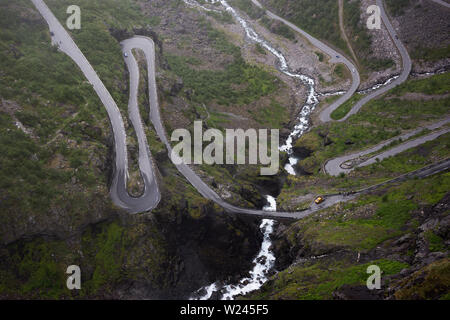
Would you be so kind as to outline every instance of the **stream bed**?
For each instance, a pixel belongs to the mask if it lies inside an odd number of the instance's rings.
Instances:
[[[271,250],[272,241],[270,237],[273,232],[275,221],[270,219],[263,219],[260,225],[260,229],[263,235],[263,239],[259,253],[253,260],[253,269],[250,271],[248,276],[243,278],[236,284],[224,284],[220,282],[216,282],[212,284],[202,288],[195,292],[191,298],[193,300],[207,300],[211,298],[214,293],[218,293],[218,297],[223,300],[232,300],[236,296],[246,294],[259,289],[268,279],[268,277],[274,266],[276,258]],[[266,211],[276,211],[276,201],[274,197],[270,196],[266,196],[267,203],[269,204],[262,209]]]
[[[286,75],[302,82],[308,88],[308,95],[305,103],[296,119],[295,124],[285,142],[279,149],[288,154],[288,160],[284,168],[290,175],[296,175],[295,167],[299,160],[293,153],[293,145],[294,141],[308,130],[310,125],[309,119],[311,113],[319,103],[319,97],[326,95],[337,95],[344,94],[346,91],[340,91],[328,94],[321,94],[316,92],[314,79],[305,75],[294,72],[290,70],[285,56],[257,33],[246,20],[241,17],[239,13],[224,0],[205,0],[206,3],[214,4],[218,3],[237,20],[244,30],[247,39],[260,45],[275,56],[278,61],[277,65],[279,70]],[[214,293],[218,293],[218,298],[223,299],[232,299],[238,295],[243,295],[258,289],[268,280],[268,276],[275,264],[275,257],[270,249],[272,243],[270,237],[273,231],[275,220],[263,219],[260,225],[260,230],[264,236],[260,251],[253,261],[254,265],[253,269],[249,272],[249,276],[242,279],[236,284],[224,284],[219,282],[215,282],[210,285],[201,288],[192,295],[191,299],[204,300],[210,299]],[[268,211],[276,211],[277,206],[276,200],[273,196],[267,195],[265,197],[268,204],[262,209]],[[217,10],[208,8],[194,0],[183,0],[187,5],[208,11],[215,11]],[[397,77],[393,77],[384,83],[375,85],[375,86],[361,93],[363,94],[377,89],[393,81]]]
[[[285,143],[280,147],[280,151],[285,152],[289,155],[289,159],[285,166],[285,170],[290,174],[296,175],[294,167],[298,160],[292,153],[293,142],[309,128],[309,116],[319,102],[318,95],[315,90],[315,81],[311,78],[305,75],[292,72],[289,68],[287,61],[283,54],[273,47],[259,35],[255,31],[246,20],[241,17],[239,13],[224,0],[208,0],[210,4],[220,3],[224,8],[228,12],[236,19],[245,31],[246,37],[251,41],[260,45],[274,55],[278,60],[278,67],[280,71],[288,76],[300,80],[308,89],[308,96],[305,103],[295,121],[296,124],[287,138]],[[272,243],[270,237],[273,231],[275,220],[265,219],[261,221],[260,229],[264,236],[260,251],[253,261],[254,265],[253,269],[249,272],[249,276],[242,279],[236,284],[221,284],[217,282],[202,288],[194,293],[191,299],[205,300],[210,299],[215,292],[218,292],[221,299],[231,299],[238,295],[243,295],[260,288],[268,279],[268,274],[273,268],[275,261],[275,257],[270,249]],[[268,211],[276,211],[276,200],[273,196],[265,195],[268,204],[262,209]],[[192,0],[183,0],[188,6],[195,6],[204,10],[211,10]]]

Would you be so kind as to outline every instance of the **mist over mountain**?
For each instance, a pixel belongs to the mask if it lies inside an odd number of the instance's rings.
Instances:
[[[116,299],[361,300],[436,300],[449,298],[450,114],[450,2],[427,0],[20,0],[0,2],[0,247],[0,299]],[[75,265],[81,270],[81,289],[70,290],[67,267]],[[172,151],[183,145],[197,162],[177,164]],[[381,269],[379,288],[371,290],[368,285],[370,265]],[[236,140],[218,143],[231,132],[236,134]],[[262,163],[262,144],[267,142],[266,163]],[[276,174],[262,174],[269,166],[275,166]],[[204,160],[218,158],[234,161],[211,163]],[[279,135],[277,148],[271,148],[275,132]],[[198,135],[194,123],[200,123],[202,135]],[[176,135],[183,131],[190,139]]]

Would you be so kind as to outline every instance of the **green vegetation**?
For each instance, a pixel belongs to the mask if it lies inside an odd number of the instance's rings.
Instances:
[[[63,266],[52,255],[53,249],[61,250],[65,251],[61,243],[56,242],[53,248],[42,240],[26,243],[21,246],[17,244],[13,245],[11,249],[11,254],[8,258],[9,261],[3,261],[6,263],[17,266],[17,270],[8,270],[6,265],[2,265],[0,288],[0,293],[11,292],[16,292],[25,295],[38,296],[44,298],[58,299],[64,291],[66,294],[69,292],[65,285],[65,281],[66,277],[63,270]],[[22,280],[21,283],[17,282],[16,277]]]
[[[411,276],[402,281],[402,288],[395,293],[395,298],[399,300],[403,299],[407,300],[418,299],[422,300],[427,299],[435,299],[439,298],[445,300],[449,300],[450,276],[450,260],[447,256],[447,258],[434,262],[417,271]]]
[[[326,209],[315,215],[310,216],[291,225],[285,232],[288,247],[298,251],[298,247],[306,257],[312,256],[320,258],[297,263],[280,272],[257,293],[250,298],[255,299],[330,299],[335,291],[344,285],[364,285],[367,278],[366,267],[372,264],[380,266],[384,276],[397,274],[409,265],[399,261],[381,260],[360,264],[355,261],[356,254],[365,255],[378,247],[387,248],[398,238],[415,232],[419,224],[418,217],[419,208],[435,206],[447,194],[450,186],[450,173],[442,173],[423,179],[413,179],[378,190],[372,194],[363,196],[351,202],[337,205]],[[421,276],[423,269],[407,280],[417,288],[410,290],[411,285],[404,285],[396,298],[409,298],[420,287],[419,293],[422,298],[435,294],[445,293],[448,288],[448,278],[443,270],[448,269],[448,262],[438,262],[427,267],[425,276]],[[425,235],[432,251],[444,250],[442,238],[430,231]],[[440,275],[428,269],[441,271]]]
[[[344,21],[347,35],[358,58],[360,67],[363,73],[388,69],[396,64],[392,59],[379,59],[371,56],[371,46],[372,40],[366,26],[365,21],[361,21],[361,2],[346,0],[344,3]]]
[[[415,128],[417,123],[424,121],[435,121],[441,118],[442,114],[446,114],[449,98],[432,101],[404,101],[396,99],[388,100],[376,100],[369,103],[357,114],[352,116],[344,123],[340,122],[330,124],[325,127],[314,128],[311,132],[328,131],[327,137],[333,142],[322,149],[316,152],[310,157],[299,162],[300,166],[312,166],[317,168],[326,160],[352,150],[360,150],[377,143],[399,135],[402,130],[411,130]]]
[[[346,69],[345,65],[341,64],[337,64],[334,69],[333,72],[334,75],[341,79],[345,78],[346,74]]]
[[[234,19],[232,15],[228,12],[223,12],[207,11],[207,13],[208,15],[213,17],[214,18],[218,21],[225,24],[232,24],[234,21]]]
[[[321,254],[319,248],[342,247],[347,247],[353,250],[362,251],[366,251],[374,248],[382,242],[405,233],[408,229],[407,227],[411,220],[411,214],[419,205],[407,198],[413,190],[418,190],[418,185],[431,185],[421,181],[414,183],[407,182],[398,188],[391,188],[389,193],[384,198],[376,196],[367,196],[355,202],[345,204],[336,210],[337,215],[333,215],[326,219],[319,221],[312,219],[296,224],[299,228],[297,232],[301,232],[304,235],[303,242],[313,250],[319,250],[313,253]],[[450,181],[448,176],[444,176],[434,179],[435,183],[439,181],[448,185]],[[436,186],[431,188],[441,196],[441,199],[444,194],[439,186]],[[368,211],[372,213],[367,217],[358,217],[358,212],[363,212]],[[417,198],[416,202],[422,203],[421,199]]]
[[[199,23],[199,27],[207,31],[208,38],[213,48],[221,52],[226,54],[233,55],[235,59],[241,57],[240,48],[231,43],[227,38],[226,34],[222,31],[214,28],[209,21],[200,19]]]
[[[230,0],[230,5],[234,6],[243,11],[251,18],[253,19],[257,19],[261,18],[264,14],[265,12],[266,11],[254,5],[251,0]]]
[[[321,133],[326,135],[328,140],[333,142],[327,145],[322,144],[320,150],[315,151],[311,156],[299,162],[299,167],[308,168],[308,172],[317,172],[324,161],[350,151],[355,150],[360,150],[377,143],[399,135],[403,130],[411,130],[416,128],[417,124],[426,121],[434,121],[442,118],[443,115],[448,113],[449,98],[444,98],[426,101],[418,100],[404,100],[389,95],[384,97],[370,102],[363,107],[357,114],[353,115],[345,122],[335,122],[319,126],[313,129],[305,135]],[[413,91],[416,85],[427,86],[427,82],[433,83],[437,76],[433,76],[418,83],[414,81],[411,85],[411,80],[406,82],[389,93],[402,92],[406,91],[411,86]],[[349,108],[348,104],[342,106],[335,111],[334,118],[337,119],[342,115],[346,114],[346,108]],[[440,86],[428,91],[429,95],[435,92],[441,92]]]
[[[351,97],[351,98],[341,105],[331,113],[330,117],[334,120],[339,120],[345,117],[354,105],[365,96],[357,93]]]
[[[258,43],[256,43],[255,46],[256,51],[258,54],[265,55],[267,54],[266,50]]]
[[[294,31],[289,27],[284,24],[277,21],[275,22],[266,16],[263,16],[260,20],[261,23],[268,29],[272,32],[276,34],[280,35],[292,41],[296,39],[296,36]]]
[[[28,0],[0,4],[0,79],[0,97],[13,102],[14,110],[0,113],[0,221],[4,229],[17,226],[17,233],[28,232],[28,224],[35,224],[45,229],[50,223],[61,223],[63,235],[82,229],[81,233],[66,241],[40,237],[19,241],[0,249],[0,296],[53,299],[102,297],[133,281],[145,283],[154,289],[173,285],[175,271],[181,264],[167,248],[168,244],[157,225],[166,220],[177,221],[182,213],[193,219],[202,219],[208,213],[221,210],[204,198],[180,176],[165,154],[165,148],[152,129],[146,129],[152,151],[156,156],[161,170],[163,195],[162,204],[152,213],[162,219],[155,223],[151,215],[139,222],[140,215],[123,223],[110,217],[115,213],[108,198],[106,170],[97,168],[107,162],[106,132],[110,128],[102,105],[78,69],[69,58],[50,46],[50,37],[46,24],[35,16]],[[450,188],[449,173],[418,181],[412,180],[389,190],[389,195],[381,197],[370,196],[338,208],[320,222],[315,215],[293,225],[291,236],[292,244],[303,240],[307,251],[322,253],[332,248],[346,248],[352,251],[366,251],[398,235],[409,232],[416,222],[412,213],[423,204],[435,204]],[[241,57],[239,49],[227,41],[225,34],[204,24],[212,47],[228,58],[220,70],[206,70],[201,59],[165,54],[172,72],[182,78],[185,86],[193,91],[192,102],[201,109],[203,103],[217,102],[222,105],[240,105],[252,103],[264,96],[269,105],[252,113],[257,123],[272,128],[281,128],[289,119],[288,112],[280,101],[271,96],[280,86],[276,78],[260,67],[247,64]],[[448,109],[449,99],[429,102],[411,102],[398,99],[380,100],[374,102],[345,125],[335,124],[322,126],[305,136],[299,145],[310,149],[314,155],[308,159],[314,169],[330,154],[341,153],[368,145],[398,134],[400,129],[409,129],[421,121],[439,119]],[[125,107],[127,98],[123,91],[126,79],[119,44],[110,34],[109,28],[130,30],[137,25],[159,25],[160,17],[144,19],[135,1],[80,1],[74,3],[83,6],[83,29],[73,32],[73,36],[106,84],[121,108]],[[275,282],[277,298],[331,298],[332,292],[345,284],[361,284],[367,277],[365,270],[368,264],[378,264],[386,275],[397,273],[407,265],[396,261],[378,260],[356,266],[343,260],[334,263],[297,266],[292,274],[284,270]],[[255,178],[255,167],[236,173],[221,167],[200,167],[220,185],[234,180],[233,193],[249,194],[246,205],[251,206],[260,200],[254,186],[263,179]],[[438,78],[438,85],[425,82],[410,82],[393,94],[425,89],[427,94],[447,94],[448,77]],[[65,287],[65,270],[69,264],[79,264],[83,271],[82,293],[70,292]],[[66,17],[65,8],[74,1],[47,0],[61,21]],[[218,127],[231,119],[223,113],[210,111],[207,126]],[[432,154],[448,154],[448,135],[438,141],[430,143]],[[442,238],[431,232],[426,235],[432,251],[441,250]],[[361,181],[349,181],[343,177],[332,181],[332,188],[352,187]],[[141,113],[146,114],[145,80],[141,77]],[[36,135],[26,135],[14,125],[15,117]],[[385,166],[396,171],[403,156]],[[230,22],[230,15],[213,16],[224,23]],[[108,222],[93,225],[91,220],[109,218]],[[63,139],[53,140],[58,130],[63,130]],[[280,35],[291,37],[285,29],[279,28]],[[437,269],[448,275],[448,265]],[[241,6],[248,5],[250,1],[238,0]],[[298,192],[294,182],[289,188]],[[400,169],[416,165],[408,163]]]
[[[268,72],[257,66],[246,63],[241,56],[239,48],[230,43],[223,32],[213,29],[209,23],[205,23],[204,26],[208,31],[208,35],[215,48],[221,52],[233,55],[233,61],[223,66],[223,70],[198,70],[197,66],[200,62],[191,58],[171,55],[166,55],[171,69],[174,73],[182,78],[184,85],[193,90],[192,100],[196,103],[209,103],[215,100],[218,104],[225,105],[239,105],[248,104],[258,99],[275,91],[278,87],[278,79]]]
[[[105,156],[107,149],[104,143],[103,126],[107,125],[106,114],[99,100],[78,69],[70,59],[51,46],[48,28],[38,15],[29,14],[34,11],[31,2],[21,0],[13,3],[2,2],[0,10],[0,56],[1,82],[8,85],[0,85],[0,97],[9,100],[14,108],[7,113],[0,112],[0,146],[3,150],[0,156],[0,193],[4,194],[0,206],[0,220],[5,229],[12,226],[23,230],[30,219],[45,219],[46,215],[55,216],[51,209],[57,210],[75,225],[81,223],[87,212],[101,206],[108,207],[109,199],[98,197],[106,188],[106,177],[93,162]],[[72,141],[70,145],[63,142],[45,144],[52,141],[59,129],[71,136]],[[15,118],[19,119],[34,135],[26,135],[14,125]],[[82,142],[86,143],[81,149],[77,144]],[[75,192],[72,186],[75,182],[78,186]]]
[[[10,241],[12,237],[20,237],[23,233],[50,232],[55,229],[68,235],[91,222],[114,213],[107,189],[107,171],[103,167],[107,162],[108,148],[106,138],[109,131],[109,125],[103,105],[78,68],[69,57],[52,47],[49,28],[29,0],[0,3],[0,81],[0,95],[11,107],[0,111],[0,146],[3,150],[0,156],[0,216],[2,240]],[[130,28],[143,21],[141,12],[133,1],[49,1],[45,1],[63,23],[67,17],[66,11],[67,5],[76,4],[83,8],[82,30],[72,32],[75,40],[105,83],[120,107],[126,106],[127,96],[122,90],[126,82],[124,65],[119,43],[111,36],[108,28]],[[35,298],[58,298],[69,295],[65,286],[65,268],[74,263],[69,249],[59,242],[46,239],[46,241],[36,240],[12,248],[13,252],[5,255],[2,250],[0,277],[0,294],[22,295]],[[15,119],[19,119],[32,134],[25,134],[14,125]],[[112,253],[111,249],[99,250],[98,263]],[[96,275],[97,283],[109,277],[100,268]],[[109,245],[109,236],[102,239]],[[66,258],[71,261],[60,261]]]
[[[411,1],[412,0],[386,0],[386,3],[389,10],[394,16],[398,16],[403,14],[405,9],[410,5]]]
[[[129,0],[118,2],[114,0],[97,1],[83,0],[72,1],[70,0],[52,0],[47,3],[56,16],[60,21],[64,22],[67,18],[66,10],[69,5],[75,4],[83,8],[82,28],[79,30],[73,30],[72,33],[74,40],[96,71],[120,108],[126,110],[128,98],[117,84],[126,80],[126,73],[119,43],[111,34],[111,30],[116,29],[131,31],[134,26],[140,25],[153,24],[152,19],[148,20],[143,15],[139,6],[136,2]]]
[[[310,151],[314,151],[319,150],[322,145],[322,138],[316,133],[312,133],[310,134],[301,136],[296,142],[295,147],[298,148],[304,148]]]
[[[441,74],[435,75],[429,78],[410,80],[395,88],[390,92],[394,95],[399,96],[409,92],[414,93],[421,93],[429,95],[441,95],[449,93],[450,83],[450,73]]]
[[[275,77],[257,66],[247,64],[242,58],[238,58],[233,62],[226,66],[224,70],[197,70],[190,66],[185,57],[173,56],[167,56],[171,69],[179,76],[183,79],[185,86],[194,90],[193,101],[197,103],[204,103],[214,101],[222,105],[238,105],[251,103],[262,96],[267,95],[276,90],[277,86]]]
[[[256,121],[268,128],[275,129],[280,129],[284,127],[290,120],[289,113],[286,109],[287,108],[274,100],[272,100],[269,106],[265,108],[259,110],[255,116]]]
[[[320,110],[322,109],[323,105],[327,105],[327,106],[331,104],[340,98],[339,97],[338,95],[333,95],[335,96],[331,96],[327,97],[320,102],[318,108]]]
[[[445,134],[434,140],[368,166],[357,168],[348,175],[333,177],[324,173],[322,169],[326,161],[340,155],[365,149],[376,144],[399,135],[404,131],[416,129],[418,124],[440,120],[448,111],[449,98],[443,96],[437,97],[433,100],[421,100],[401,99],[404,93],[429,87],[428,94],[442,93],[444,75],[440,75],[421,80],[410,80],[395,89],[391,90],[387,95],[371,102],[362,108],[359,113],[352,115],[346,122],[334,122],[320,125],[313,128],[297,140],[294,145],[294,149],[302,155],[296,169],[303,174],[288,177],[277,200],[280,210],[290,211],[303,206],[307,202],[311,202],[316,195],[356,190],[391,179],[396,176],[413,171],[438,161],[446,159],[450,156],[450,134]],[[441,192],[435,195],[426,192],[427,202],[432,202],[441,197]],[[430,88],[429,82],[434,82],[437,77],[440,84]],[[396,141],[385,149],[402,142]],[[411,139],[428,133],[424,131]]]
[[[342,38],[340,34],[338,10],[338,2],[333,0],[300,0],[296,1],[286,0],[266,0],[262,2],[276,13],[290,21],[317,38],[322,39],[328,42],[348,54],[349,51],[345,42]]]
[[[256,299],[284,299],[307,300],[314,300],[333,299],[332,293],[344,285],[365,285],[367,278],[367,267],[374,264],[380,267],[384,276],[396,274],[409,265],[394,260],[380,259],[365,264],[353,265],[348,261],[344,261],[310,262],[289,268],[279,273],[274,282],[262,288],[261,293],[252,297]]]
[[[429,250],[433,252],[441,251],[445,249],[444,240],[439,236],[435,234],[432,230],[428,230],[425,234],[425,238],[426,238],[429,244]]]
[[[21,12],[29,12],[31,4],[29,1],[18,1],[14,6],[9,3],[2,3],[0,14],[0,48],[12,48],[7,50],[0,50],[0,67],[3,71],[0,81],[5,84],[0,87],[0,94],[2,98],[17,102],[23,109],[16,115],[28,127],[32,128],[35,134],[44,140],[52,136],[62,123],[69,124],[72,119],[68,119],[68,113],[73,113],[81,111],[78,121],[86,120],[90,122],[101,121],[106,115],[96,95],[81,73],[68,57],[60,53],[50,45],[50,37],[48,29],[40,20],[29,19],[25,17],[21,18]]]
[[[430,141],[415,148],[410,149],[398,154],[394,157],[390,157],[366,167],[357,168],[356,173],[362,176],[366,175],[367,176],[372,175],[378,172],[382,172],[387,176],[397,175],[419,169],[440,160],[443,160],[450,157],[450,132],[432,141]]]
[[[53,203],[64,201],[68,207],[72,207],[73,214],[79,214],[78,210],[84,210],[78,203],[80,197],[85,197],[80,194],[69,195],[60,187],[70,181],[72,177],[76,178],[80,183],[89,188],[95,188],[97,184],[105,183],[105,177],[96,177],[95,168],[84,165],[88,160],[86,156],[89,150],[68,149],[64,144],[55,149],[47,149],[40,147],[29,137],[13,126],[11,118],[0,113],[0,145],[3,151],[0,157],[0,188],[6,196],[0,203],[0,220],[9,221],[16,210],[23,213],[30,212],[39,213],[46,212]],[[60,154],[68,160],[70,164],[76,171],[65,171],[49,168],[47,164],[53,159],[55,153]],[[91,197],[86,195],[87,199]]]
[[[94,236],[92,228],[88,229],[83,236],[82,241],[82,246],[86,248],[85,250],[87,254],[91,254],[93,259],[93,264],[95,268],[93,272],[91,281],[85,281],[84,286],[87,292],[95,292],[100,288],[105,286],[110,287],[116,283],[121,278],[121,270],[126,252],[125,247],[127,245],[127,241],[124,228],[113,222],[112,224],[101,226],[101,231]]]
[[[152,282],[157,286],[164,286],[165,273],[167,269],[162,265],[167,261],[168,257],[160,232],[149,223],[125,227],[116,221],[89,226],[83,233],[79,242],[37,238],[29,240],[22,240],[10,245],[1,253],[0,268],[0,296],[16,295],[36,299],[56,299],[80,297],[84,298],[104,296],[109,294],[115,286],[125,279],[131,280],[141,276],[145,272],[145,279]],[[66,284],[67,277],[66,270],[68,266],[73,264],[79,265],[82,271],[82,291],[71,291],[67,289]],[[136,261],[139,256],[141,260]]]
[[[322,62],[324,61],[324,54],[321,52],[319,52],[315,51],[315,53],[318,57],[319,61]]]
[[[210,113],[209,111],[209,117],[206,121],[209,128],[214,128],[221,130],[225,130],[224,126],[231,121],[229,117],[225,114],[211,111]]]
[[[413,59],[429,61],[430,62],[438,61],[444,59],[448,57],[450,53],[450,45],[444,46],[446,47],[435,47],[427,48],[423,47],[419,46],[415,46],[411,51],[411,56]]]
[[[305,244],[316,250],[322,250],[319,248],[342,247],[347,247],[353,250],[366,251],[374,248],[382,242],[406,233],[409,229],[415,227],[411,223],[411,214],[419,205],[428,204],[433,204],[440,200],[446,193],[445,188],[450,182],[450,176],[443,175],[425,181],[419,180],[407,181],[399,187],[390,188],[389,193],[386,192],[384,197],[376,196],[366,196],[354,202],[345,204],[335,210],[339,215],[331,214],[330,218],[317,221],[312,218],[303,222],[297,223],[298,231],[302,233]],[[418,196],[412,201],[407,198],[416,193],[424,186],[432,188],[427,193],[436,193],[436,200],[431,200]],[[368,212],[365,216],[359,217],[358,212]],[[444,183],[444,187],[433,184]],[[313,253],[322,254],[318,251]]]

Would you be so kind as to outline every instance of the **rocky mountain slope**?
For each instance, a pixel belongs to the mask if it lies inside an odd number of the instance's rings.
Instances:
[[[1,54],[1,71],[2,83],[9,84],[1,87],[1,142],[2,146],[0,200],[1,241],[0,296],[4,298],[67,298],[72,297],[95,298],[167,298],[186,297],[201,286],[212,281],[238,275],[250,268],[252,258],[257,252],[261,235],[256,221],[229,215],[206,201],[178,174],[152,131],[148,133],[161,177],[164,200],[155,212],[131,216],[112,206],[109,196],[109,188],[112,166],[112,144],[109,124],[101,103],[70,60],[50,45],[50,34],[45,23],[29,1],[2,3]],[[148,34],[154,19],[143,14],[141,7],[126,1],[119,10],[115,3],[80,1],[85,10],[84,28],[73,32],[73,36],[94,66],[122,109],[126,108],[127,92],[127,79],[115,30],[132,30],[147,27],[139,34]],[[72,264],[79,264],[82,270],[84,289],[81,296],[65,287],[65,269]],[[59,17],[64,17],[67,3],[59,1],[47,1]],[[159,62],[166,63],[160,46]],[[100,18],[95,12],[103,10]]]
[[[262,242],[259,219],[231,214],[204,198],[176,170],[146,116],[146,132],[162,192],[162,201],[154,211],[130,216],[112,204],[109,195],[114,160],[111,128],[102,104],[72,60],[50,45],[51,35],[47,25],[29,0],[0,2],[0,214],[0,299],[101,299],[165,299],[188,298],[196,290],[217,280],[234,284],[249,271]],[[157,86],[164,124],[169,135],[177,128],[193,129],[193,121],[202,119],[204,128],[277,128],[286,139],[307,96],[307,87],[278,71],[276,58],[246,38],[242,29],[229,13],[193,9],[180,0],[45,0],[60,21],[65,22],[67,5],[78,4],[82,9],[82,28],[70,33],[93,66],[119,106],[127,132],[130,169],[129,190],[138,196],[143,186],[137,165],[137,141],[127,116],[128,80],[119,42],[136,34],[151,37],[157,46]],[[390,185],[347,203],[336,205],[296,222],[280,221],[272,245],[277,261],[269,282],[245,299],[448,299],[450,283],[448,273],[450,175],[446,171],[430,177]],[[258,166],[193,166],[196,173],[226,200],[241,207],[262,208],[267,194],[277,197],[278,210],[302,210],[321,194],[353,191],[450,157],[449,134],[393,157],[335,178],[323,173],[323,164],[328,159],[377,144],[448,115],[449,73],[419,76],[415,73],[448,68],[448,12],[427,0],[386,1],[387,7],[400,36],[414,59],[414,73],[408,81],[365,106],[347,121],[321,124],[313,112],[311,129],[295,142],[294,153],[299,159],[294,177],[283,170],[275,177],[260,177]],[[384,29],[379,33],[365,30],[366,8],[375,1],[343,1],[343,16],[339,17],[339,1],[265,0],[260,2],[351,58],[354,50],[364,89],[399,72],[399,57]],[[247,0],[229,1],[260,35],[285,55],[292,70],[314,78],[319,93],[346,90],[351,82],[344,65],[332,65],[324,54],[301,36],[270,17]],[[375,263],[383,270],[382,290],[370,291],[365,287],[366,268]],[[66,287],[66,267],[73,264],[81,266],[83,291],[69,291]],[[146,77],[141,77],[139,102],[142,115],[148,113]],[[141,52],[134,52],[140,62],[141,74],[146,74]],[[322,105],[336,98],[321,97]],[[281,168],[286,162],[286,154],[282,154]],[[341,32],[345,31],[350,41],[346,42]]]

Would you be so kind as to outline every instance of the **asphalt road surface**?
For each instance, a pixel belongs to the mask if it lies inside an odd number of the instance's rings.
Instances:
[[[351,154],[338,157],[327,162],[324,167],[326,172],[327,173],[333,176],[337,176],[342,173],[346,174],[354,170],[354,167],[360,167],[369,165],[375,163],[377,158],[380,160],[390,157],[409,149],[435,139],[440,136],[450,131],[450,128],[446,128],[420,137],[419,138],[407,141],[398,145],[378,154],[375,153],[396,140],[405,140],[410,138],[419,133],[424,129],[433,130],[437,129],[449,123],[450,123],[450,116],[445,119],[424,127],[413,130],[407,133],[383,142],[375,146],[362,151],[356,152]],[[358,164],[351,168],[343,167],[343,164],[349,161],[356,160],[359,158],[363,158],[365,160],[358,163]],[[374,153],[376,154],[366,159],[364,157],[364,156]]]
[[[360,84],[360,76],[354,64],[345,57],[319,40],[313,37],[295,25],[271,12],[265,8],[256,0],[251,0],[255,5],[266,10],[266,14],[273,19],[277,20],[285,24],[295,31],[300,33],[306,38],[315,46],[327,54],[331,57],[330,63],[343,63],[351,73],[352,79],[352,85],[348,91],[336,101],[326,108],[320,113],[319,117],[322,122],[328,122],[333,121],[330,114],[354,95]],[[355,104],[346,116],[338,121],[345,121],[347,118],[356,113],[367,103],[371,100],[381,95],[402,83],[407,79],[411,71],[412,65],[409,55],[406,49],[399,39],[394,29],[387,16],[382,0],[377,0],[377,4],[380,8],[382,20],[401,56],[402,60],[402,73],[398,78],[389,84],[369,94]]]
[[[330,63],[342,63],[347,67],[351,74],[352,78],[352,82],[351,87],[347,90],[345,94],[341,96],[338,100],[328,107],[320,114],[320,118],[322,122],[327,122],[332,120],[330,116],[331,113],[342,104],[348,100],[355,93],[358,88],[360,84],[360,76],[354,64],[348,59],[343,55],[330,47],[321,41],[315,38],[292,23],[282,18],[263,7],[257,0],[251,0],[255,5],[266,10],[266,14],[271,18],[279,21],[283,23],[306,38],[311,44],[327,54],[330,58]]]
[[[380,8],[381,12],[381,18],[401,56],[402,62],[402,71],[399,77],[387,85],[382,87],[374,92],[370,93],[360,100],[353,106],[346,116],[338,121],[344,121],[348,119],[351,115],[355,114],[367,103],[373,99],[383,94],[406,81],[411,71],[412,67],[412,63],[409,55],[407,50],[400,40],[386,13],[382,0],[377,0],[377,4]],[[321,112],[320,119],[324,122],[331,121],[330,114],[337,108],[334,104]]]
[[[155,50],[153,41],[149,38],[137,36],[122,42],[123,53],[129,56],[124,58],[130,74],[130,88],[129,115],[138,137],[139,147],[139,165],[145,184],[144,194],[138,198],[131,198],[126,190],[127,168],[126,133],[119,109],[108,91],[92,67],[69,35],[42,0],[31,0],[49,25],[51,33],[53,31],[52,43],[57,44],[61,50],[74,60],[93,87],[100,98],[106,109],[109,117],[114,135],[115,149],[115,167],[114,180],[110,193],[115,204],[133,213],[147,211],[157,206],[161,196],[155,176],[153,164],[144,131],[137,104],[137,99],[139,79],[139,69],[131,49],[138,49],[143,51],[147,61],[150,107],[149,117],[159,137],[166,147],[170,158],[172,149],[166,135],[161,119],[158,102],[155,72]],[[319,205],[313,203],[309,209],[299,212],[273,212],[241,208],[230,204],[221,199],[215,191],[202,181],[188,165],[182,164],[175,166],[197,190],[202,196],[213,201],[229,212],[251,215],[267,218],[286,218],[301,219],[317,211],[333,205],[337,203],[354,199],[358,193],[354,193],[350,195],[333,195],[327,196],[325,202]],[[444,165],[439,164],[434,167],[421,170],[408,174],[408,177],[419,176],[448,169],[450,161]],[[321,43],[316,43],[319,47]]]
[[[384,86],[377,90],[370,93],[355,104],[347,114],[348,115],[337,121],[345,121],[352,115],[356,113],[367,103],[373,99],[383,94],[407,80],[412,68],[412,63],[409,55],[406,49],[400,40],[387,15],[382,0],[377,0],[377,4],[380,8],[382,21],[386,27],[390,35],[402,58],[402,71],[399,77],[386,86]],[[337,101],[322,111],[320,115],[320,120],[323,122],[327,122],[332,121],[331,117],[331,113],[347,100],[343,102]]]
[[[450,3],[448,3],[442,0],[430,0],[436,3],[446,7],[449,8],[450,8]]]
[[[115,146],[115,163],[113,181],[110,193],[114,203],[130,212],[134,213],[146,211],[153,209],[158,205],[160,198],[159,190],[149,161],[150,157],[147,152],[145,135],[139,118],[135,97],[131,93],[130,100],[130,117],[132,121],[139,140],[139,163],[142,177],[145,184],[144,194],[138,198],[134,198],[129,195],[126,189],[126,183],[128,176],[127,150],[126,141],[126,134],[122,117],[120,112],[114,100],[93,68],[65,29],[42,0],[31,0],[48,24],[49,28],[52,33],[52,43],[58,46],[60,50],[69,56],[79,67],[99,97],[106,109],[112,128]],[[136,78],[131,76],[131,86],[137,85]],[[128,68],[131,68],[130,74],[135,66],[131,63],[127,63]]]

